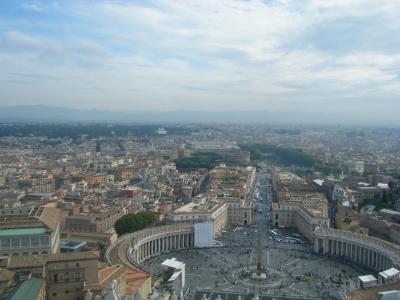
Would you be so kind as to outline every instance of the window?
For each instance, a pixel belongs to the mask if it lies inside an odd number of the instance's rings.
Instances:
[[[6,238],[4,239],[2,239],[1,242],[1,247],[4,248],[9,248],[10,246],[10,239]]]
[[[20,245],[20,239],[18,238],[12,238],[11,243],[12,247],[15,248],[13,247],[18,247],[19,249]]]
[[[78,281],[79,281],[81,277],[81,273],[79,272],[75,272],[75,280]]]
[[[46,236],[40,236],[40,244],[43,246],[48,246],[49,244],[49,236],[45,235]]]
[[[29,241],[30,241],[29,237],[25,236],[26,237],[22,237],[21,240],[21,246],[24,247],[28,247],[29,245]]]
[[[58,282],[58,274],[54,274],[53,276],[53,280],[54,282]],[[53,295],[54,295],[54,294],[53,293]]]
[[[56,294],[54,291],[53,296],[57,296],[57,292]]]
[[[68,282],[70,278],[70,276],[69,272],[65,272],[64,275],[64,281]]]
[[[39,246],[39,236],[32,236],[31,239],[31,245],[32,247],[36,247]]]

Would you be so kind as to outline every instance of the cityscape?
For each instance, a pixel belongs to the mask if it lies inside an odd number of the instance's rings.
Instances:
[[[163,0],[16,0],[0,2],[0,300],[400,300],[400,38],[400,2],[389,0],[219,0]]]
[[[0,179],[2,291],[6,300],[28,291],[34,299],[330,299],[376,299],[383,293],[394,294],[399,286],[400,246],[400,131],[388,129],[255,125],[204,125],[182,124],[161,126],[108,124],[87,125],[2,123],[1,128],[1,175]]]

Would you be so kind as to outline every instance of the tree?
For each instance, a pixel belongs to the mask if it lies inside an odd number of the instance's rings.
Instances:
[[[153,223],[155,219],[153,214],[149,212],[138,212],[140,213],[132,214],[128,214],[123,216],[117,220],[114,226],[116,233],[120,236],[126,233],[129,233],[137,231],[145,228]]]

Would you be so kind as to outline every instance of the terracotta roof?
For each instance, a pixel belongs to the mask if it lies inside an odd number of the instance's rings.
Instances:
[[[125,272],[125,278],[127,285],[127,289],[126,287],[125,293],[130,295],[134,294],[136,290],[142,286],[144,282],[148,279],[150,275],[146,273],[138,271],[135,271],[131,269],[129,271]]]
[[[103,282],[109,279],[111,275],[112,275],[118,271],[120,271],[121,270],[123,266],[121,265],[113,265],[102,269],[98,271],[99,283],[101,285],[103,285]]]
[[[141,271],[136,270],[130,267],[123,265],[116,265],[100,270],[99,271],[99,286],[96,287],[101,290],[108,286],[112,280],[116,279],[116,280],[125,282],[126,286],[125,293],[129,295],[133,294],[136,290],[142,286],[143,284],[150,276],[149,274]],[[92,290],[95,290],[95,287],[91,287]]]

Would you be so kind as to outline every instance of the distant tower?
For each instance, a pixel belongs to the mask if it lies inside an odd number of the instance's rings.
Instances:
[[[96,153],[100,153],[101,151],[101,147],[100,142],[96,142]]]

